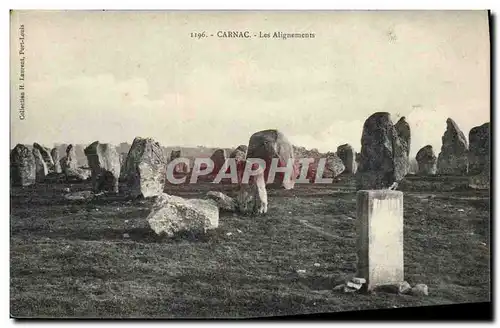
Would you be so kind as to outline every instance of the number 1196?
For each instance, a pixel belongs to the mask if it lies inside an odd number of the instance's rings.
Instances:
[[[190,34],[191,38],[195,38],[199,39],[204,38],[206,37],[206,33],[204,32],[191,32]]]

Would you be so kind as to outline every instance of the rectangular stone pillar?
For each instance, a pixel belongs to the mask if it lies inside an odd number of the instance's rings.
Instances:
[[[403,226],[403,194],[401,191],[385,190],[359,190],[357,194],[358,246],[358,268],[357,277],[365,278],[367,282],[367,291],[371,290],[376,286],[404,282]]]

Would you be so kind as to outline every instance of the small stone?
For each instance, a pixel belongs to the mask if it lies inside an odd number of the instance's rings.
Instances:
[[[481,247],[482,246],[486,246],[486,243],[482,242],[480,242]]]
[[[339,291],[344,289],[345,285],[346,284],[341,284],[336,286],[331,290],[335,291]]]
[[[124,233],[123,236],[123,238],[129,238],[130,237],[128,233]]]
[[[411,290],[411,295],[418,296],[426,296],[429,294],[428,290],[428,286],[424,284],[416,284]]]
[[[233,233],[229,232],[225,234],[228,236],[231,236],[232,234]]]
[[[127,223],[130,221],[128,220],[123,221],[126,223]]]
[[[406,294],[410,292],[411,290],[411,286],[408,282],[404,281],[403,282],[399,284],[399,293],[402,294]]]
[[[355,277],[351,279],[352,282],[358,284],[364,284],[366,283],[366,279],[365,278],[361,278]]]
[[[320,267],[321,266],[320,263],[314,263],[315,268],[316,267]]]
[[[242,231],[238,229],[237,230],[238,233],[242,233]]]
[[[344,286],[344,290],[343,288],[344,293],[353,293],[357,291],[357,289],[351,288],[347,286]]]
[[[464,212],[464,209],[458,209],[458,212]]]
[[[302,274],[306,273],[306,270],[300,269],[295,271],[298,272],[296,273]]]
[[[62,191],[66,193],[69,193],[70,192],[70,188],[63,188],[63,190]]]
[[[347,287],[356,289],[357,290],[361,289],[362,285],[363,284],[357,284],[351,281],[349,281],[346,283]]]

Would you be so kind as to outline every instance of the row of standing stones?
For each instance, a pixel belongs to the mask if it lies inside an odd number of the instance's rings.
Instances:
[[[94,194],[103,191],[118,193],[120,179],[126,181],[127,191],[131,196],[157,197],[147,220],[156,233],[171,236],[181,231],[204,232],[218,227],[219,210],[241,211],[243,203],[246,212],[256,213],[263,202],[267,203],[267,195],[251,185],[245,187],[236,200],[219,192],[208,192],[206,199],[185,199],[163,193],[166,175],[167,160],[160,144],[152,139],[137,137],[126,156],[120,156],[115,147],[95,141],[84,150],[90,170],[78,166],[72,145],[67,147],[65,156],[59,160],[56,149],[50,150],[35,143],[31,149],[23,145],[17,145],[11,153],[11,177],[14,184],[25,186],[43,180],[49,173],[62,174],[68,179],[73,178],[83,180],[91,176]],[[377,286],[397,283],[401,286],[403,279],[403,192],[388,189],[403,179],[408,173],[411,136],[410,128],[404,117],[394,125],[389,113],[379,112],[372,115],[365,121],[361,141],[361,152],[357,155],[349,144],[339,146],[336,153],[328,153],[326,169],[334,177],[343,172],[356,175],[358,194],[358,275],[366,281],[365,290],[372,290]],[[440,174],[464,175],[470,173],[480,177],[489,184],[489,123],[473,128],[469,135],[470,147],[454,120],[447,119],[447,128],[442,139],[443,143],[439,157],[435,156],[431,146],[424,147],[416,154],[420,173],[425,175]],[[309,151],[293,146],[279,130],[263,130],[252,135],[247,146],[239,146],[228,156],[241,160],[247,158],[279,158],[284,161],[296,157],[316,157]],[[210,158],[220,167],[227,156],[224,150],[217,150]],[[281,181],[281,186],[287,189],[293,188],[293,181]],[[172,152],[170,160],[181,156],[180,152]],[[373,238],[382,233],[384,238]],[[347,286],[344,291],[353,292]],[[389,225],[391,229],[383,229]]]

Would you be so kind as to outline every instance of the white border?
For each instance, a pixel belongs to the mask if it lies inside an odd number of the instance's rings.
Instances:
[[[45,1],[41,3],[34,1],[2,1],[3,9],[0,13],[0,31],[4,46],[9,44],[9,18],[8,9],[142,9],[207,9],[211,10],[222,9],[233,9],[242,10],[246,9],[261,10],[271,9],[286,10],[292,9],[297,10],[317,10],[402,9],[491,9],[498,14],[498,0],[452,1],[423,0],[407,1],[381,1],[359,0],[327,2],[315,0],[301,1],[284,1],[280,2],[267,0],[239,1],[152,1],[144,0],[133,3],[129,1],[107,1],[103,0],[97,1],[87,0],[82,2],[72,1]],[[4,77],[1,81],[2,85],[1,92],[3,109],[0,113],[4,116],[0,120],[4,128],[0,130],[3,135],[2,140],[5,144],[4,150],[1,154],[4,167],[0,172],[0,179],[3,183],[1,202],[3,211],[6,215],[2,217],[3,223],[3,236],[0,240],[2,244],[2,264],[1,268],[2,280],[0,293],[1,297],[1,327],[7,327],[14,326],[14,322],[9,319],[9,256],[9,233],[10,229],[9,218],[9,173],[8,169],[9,157],[7,149],[10,149],[9,136],[10,121],[9,114],[9,83],[7,77],[9,73],[9,50],[8,45],[1,53],[2,59],[1,72]],[[77,324],[91,324],[96,327],[103,327],[113,325],[123,325],[123,322],[89,322],[81,321]],[[50,327],[56,325],[65,327],[71,324],[63,323],[44,322],[36,324]],[[499,223],[497,222],[492,236],[497,236]],[[146,326],[149,322],[131,323],[138,326]],[[498,301],[496,299],[495,314],[498,314]],[[182,323],[164,323],[175,326]],[[27,323],[17,323],[17,327],[23,326]],[[288,326],[294,322],[282,322]],[[334,323],[343,327],[346,323]],[[499,179],[495,178],[494,185],[498,183]],[[267,325],[270,323],[260,323],[259,326]],[[498,85],[495,85],[495,94],[498,90]],[[494,152],[498,154],[498,144]],[[308,325],[304,321],[299,325]],[[495,26],[495,35],[498,36],[497,30]],[[500,24],[497,17],[496,25]],[[497,253],[492,249],[493,255]],[[492,199],[493,204],[497,203]],[[496,290],[491,292],[496,294]],[[231,324],[235,322],[226,322]]]

